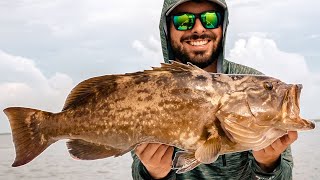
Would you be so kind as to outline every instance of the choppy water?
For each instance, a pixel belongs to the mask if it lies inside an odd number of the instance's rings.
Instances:
[[[51,146],[37,158],[26,166],[22,166],[18,168],[12,168],[11,165],[14,159],[15,154],[12,142],[11,135],[0,135],[0,180],[14,180],[19,179],[28,180],[35,179],[37,180],[42,179],[51,180],[66,179],[70,180],[75,179],[85,179],[118,180],[132,179],[131,174],[131,167],[132,160],[129,153],[121,157],[115,158],[109,158],[100,160],[90,161],[73,160],[70,156],[65,145],[65,141],[58,142]],[[315,180],[320,179],[320,129],[318,128],[313,131],[300,133],[298,141],[293,144],[292,148],[295,166],[294,167],[294,180]],[[316,124],[319,126],[320,122]]]

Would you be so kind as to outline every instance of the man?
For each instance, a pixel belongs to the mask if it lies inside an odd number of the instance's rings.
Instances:
[[[233,63],[224,59],[224,47],[228,22],[228,11],[227,6],[224,0],[210,0],[212,1],[165,0],[164,2],[160,24],[160,28],[161,40],[164,58],[166,62],[171,59],[184,63],[190,62],[209,72],[217,73],[236,74],[260,74],[260,72],[248,67]],[[291,151],[289,145],[297,139],[297,132],[289,132],[288,134],[280,138],[272,144],[264,149],[255,152],[249,151],[222,155],[213,164],[202,164],[190,171],[182,174],[177,174],[171,169],[172,158],[174,154],[174,148],[163,144],[148,143],[142,144],[136,148],[134,153],[132,153],[134,161],[132,167],[133,179],[291,179],[293,165]]]

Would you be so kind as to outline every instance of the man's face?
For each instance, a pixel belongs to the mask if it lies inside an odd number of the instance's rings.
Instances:
[[[193,28],[189,30],[183,31],[176,30],[171,19],[170,24],[170,38],[173,51],[174,55],[178,61],[183,63],[190,62],[195,65],[199,66],[200,68],[204,68],[212,64],[217,58],[222,47],[221,43],[222,37],[222,24],[218,28],[212,29],[207,29],[203,27],[201,23],[198,17]],[[183,12],[187,12],[196,14],[211,10],[216,11],[218,10],[217,6],[212,3],[204,1],[205,2],[194,2],[190,1],[177,6],[171,13],[172,15]]]

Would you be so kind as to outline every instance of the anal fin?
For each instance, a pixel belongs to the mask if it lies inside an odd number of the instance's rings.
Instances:
[[[74,140],[67,141],[67,145],[69,152],[73,158],[77,159],[86,160],[92,160],[106,158],[112,156],[118,156],[124,154],[123,150],[104,145],[101,145],[93,143],[78,139]]]

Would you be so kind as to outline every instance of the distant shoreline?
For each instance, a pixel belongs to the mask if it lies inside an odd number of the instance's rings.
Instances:
[[[11,133],[0,133],[0,135],[11,135]]]

